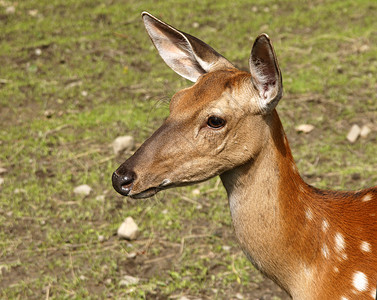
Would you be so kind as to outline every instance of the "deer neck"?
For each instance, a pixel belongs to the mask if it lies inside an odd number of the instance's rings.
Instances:
[[[266,120],[269,125],[268,138],[257,157],[246,163],[221,175],[222,181],[227,191],[232,219],[236,235],[244,252],[256,267],[271,278],[292,295],[296,292],[287,288],[309,283],[313,275],[310,266],[314,262],[319,247],[311,237],[312,232],[308,226],[305,214],[313,213],[313,208],[303,201],[310,188],[301,178],[298,172],[279,118],[275,110]]]

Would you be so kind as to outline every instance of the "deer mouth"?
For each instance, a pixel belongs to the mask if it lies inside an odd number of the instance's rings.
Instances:
[[[151,187],[153,188],[148,188],[148,189],[136,194],[130,194],[129,196],[134,199],[139,199],[152,197],[153,196],[161,190],[162,190],[162,188],[156,187]]]

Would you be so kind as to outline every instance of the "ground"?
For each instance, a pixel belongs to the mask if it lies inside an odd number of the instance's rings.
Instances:
[[[235,239],[225,193],[218,178],[195,186],[165,191],[150,199],[137,201],[124,198],[116,194],[111,185],[111,174],[133,151],[116,158],[110,145],[117,136],[132,135],[136,141],[135,150],[159,125],[167,115],[169,100],[173,93],[191,84],[170,70],[161,60],[148,38],[139,15],[145,9],[169,23],[204,40],[242,69],[247,70],[247,61],[254,38],[262,32],[268,33],[275,47],[283,75],[285,93],[278,110],[288,136],[293,154],[304,179],[317,187],[350,190],[374,186],[377,181],[377,98],[377,3],[369,1],[264,1],[164,1],[78,0],[0,1],[0,167],[5,169],[0,176],[0,292],[1,299],[64,299],[68,298],[161,299],[178,299],[184,296],[191,299],[289,299],[283,291],[255,270],[242,253]],[[118,227],[127,216],[132,216],[141,229],[136,241],[119,240],[116,233]],[[369,127],[372,131],[366,138],[359,138],[353,145],[347,141],[346,135],[353,124]],[[74,195],[73,188],[81,184],[88,184],[93,190],[89,196]],[[308,134],[298,133],[294,128],[301,124],[313,124],[315,129]],[[136,285],[119,284],[126,274],[140,279]]]

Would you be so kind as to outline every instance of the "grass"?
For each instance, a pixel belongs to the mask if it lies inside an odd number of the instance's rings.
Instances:
[[[147,10],[171,24],[204,40],[241,68],[247,69],[247,61],[253,39],[261,32],[267,32],[273,41],[283,74],[285,95],[278,109],[288,135],[294,156],[305,179],[319,188],[356,189],[375,185],[377,180],[376,135],[377,37],[376,4],[369,1],[249,1],[140,1],[100,0],[86,1],[31,0],[27,1],[0,1],[0,167],[7,168],[0,190],[0,297],[6,299],[122,298],[126,299],[177,298],[184,295],[206,299],[228,299],[238,293],[246,297],[285,297],[278,289],[266,290],[267,283],[244,257],[234,238],[225,194],[216,179],[196,186],[166,191],[149,200],[137,201],[121,198],[112,190],[110,175],[126,157],[118,158],[112,154],[111,142],[119,135],[133,135],[138,146],[155,130],[167,115],[170,96],[190,84],[175,74],[163,63],[147,37],[140,18],[141,11]],[[140,226],[141,233],[136,241],[129,242],[116,238],[116,229],[126,216],[132,216]],[[373,131],[368,137],[350,145],[344,138],[353,123],[370,126]],[[89,184],[94,190],[88,198],[74,195],[73,188],[79,184]],[[296,133],[295,126],[303,123],[315,124],[315,130],[307,136]],[[118,286],[124,274],[141,278],[137,286]],[[12,5],[16,8],[14,14],[7,12]]]

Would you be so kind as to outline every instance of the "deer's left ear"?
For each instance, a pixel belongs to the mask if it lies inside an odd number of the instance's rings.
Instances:
[[[221,55],[208,45],[199,39],[188,34],[180,31],[158,19],[147,12],[143,12],[142,17],[147,31],[152,41],[160,55],[168,66],[181,76],[194,82],[203,74],[220,69],[227,68],[233,68],[233,65]]]
[[[250,71],[252,76],[251,79],[252,83],[257,90],[259,96],[258,103],[262,113],[267,113],[273,110],[282,96],[283,90],[281,73],[278,64],[276,56],[269,38],[266,34],[260,34],[255,41],[251,53],[249,61]]]

